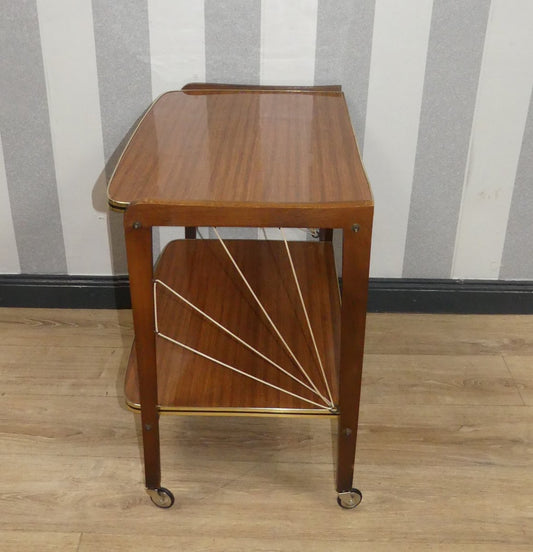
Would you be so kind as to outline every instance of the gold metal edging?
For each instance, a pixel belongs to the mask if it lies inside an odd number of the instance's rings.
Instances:
[[[220,407],[212,407],[208,408],[196,407],[165,407],[157,406],[160,415],[188,415],[211,416],[254,416],[303,417],[316,416],[325,417],[338,416],[338,411],[333,412],[325,410],[313,409],[266,408]],[[136,413],[141,413],[141,405],[130,401],[126,400],[126,406],[132,411]]]
[[[182,92],[186,94],[190,92],[199,93],[205,92],[210,93],[224,94],[235,93],[250,93],[269,94],[273,93],[288,94],[314,94],[337,95],[341,95],[342,91],[332,90],[316,90],[294,89],[262,89],[244,88],[240,89],[234,88],[192,88],[188,89],[176,91],[168,91],[171,92]]]

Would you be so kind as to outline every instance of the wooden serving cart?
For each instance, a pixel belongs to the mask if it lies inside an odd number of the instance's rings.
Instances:
[[[338,420],[337,493],[340,506],[353,509],[361,500],[361,493],[352,487],[362,371],[373,204],[371,192],[359,155],[343,94],[339,86],[294,88],[208,84],[189,84],[180,91],[164,93],[145,114],[124,151],[108,187],[110,206],[123,211],[135,335],[124,387],[128,406],[141,413],[146,489],[155,505],[166,508],[174,503],[173,493],[161,486],[159,429],[158,420],[161,412],[336,416]],[[169,242],[154,266],[151,229],[163,226],[185,226],[185,239]],[[223,227],[260,227],[267,240],[222,240],[219,229]],[[342,295],[339,291],[332,242],[333,228],[342,230]],[[284,228],[316,228],[321,239],[286,242]],[[197,235],[197,227],[210,227],[209,238]]]

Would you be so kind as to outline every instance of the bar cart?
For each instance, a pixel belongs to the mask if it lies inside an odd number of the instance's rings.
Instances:
[[[278,87],[190,84],[179,90],[161,95],[146,112],[121,156],[107,190],[111,207],[123,210],[135,336],[127,370],[125,391],[128,406],[141,413],[146,489],[155,505],[166,509],[175,502],[172,493],[161,485],[159,429],[159,413],[250,415],[304,415],[337,416],[339,425],[336,486],[339,506],[352,509],[361,501],[361,493],[352,487],[362,371],[373,204],[372,194],[361,163],[341,86],[303,87]],[[153,267],[152,228],[162,226],[185,226],[185,239],[170,242]],[[224,227],[261,227],[265,240],[224,240],[220,235]],[[333,228],[342,231],[342,300],[339,290],[332,244]],[[284,228],[319,228],[320,240],[287,241]],[[201,239],[196,228],[210,226],[212,239]]]

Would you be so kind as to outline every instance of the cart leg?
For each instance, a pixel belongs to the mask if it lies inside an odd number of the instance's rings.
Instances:
[[[188,239],[196,239],[197,229],[196,227],[185,227],[185,238]]]
[[[339,411],[337,475],[338,504],[345,508],[352,508],[358,505],[362,497],[358,490],[352,488],[359,412],[367,301],[372,219],[372,208],[365,208],[358,211],[358,220],[349,228],[343,230],[343,282],[341,324],[341,344],[339,390]]]
[[[157,387],[156,354],[153,285],[152,227],[143,227],[139,221],[132,222],[131,217],[125,216],[125,232],[135,337],[135,341],[140,397],[145,479],[147,491],[154,503],[161,507],[170,507],[174,500],[170,491],[161,487],[159,423]]]

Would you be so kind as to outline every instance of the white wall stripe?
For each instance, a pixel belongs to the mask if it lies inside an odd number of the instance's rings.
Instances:
[[[187,0],[148,0],[148,5],[152,85],[152,93],[154,99],[165,91],[179,89],[188,82],[201,82],[205,80],[205,39],[204,16],[204,3]]]
[[[400,3],[395,0],[377,0],[375,12],[363,159],[373,189],[376,206],[374,222],[371,273],[383,277],[401,277],[402,272],[420,115],[428,39],[431,22],[432,0],[421,0]]]
[[[513,189],[533,82],[533,3],[529,0],[514,0],[512,10],[506,0],[493,0],[489,19],[471,138],[468,167],[463,193],[452,276],[456,278],[467,278],[474,273],[478,279],[498,279]]]
[[[188,82],[200,82],[205,81],[205,27],[204,2],[190,2],[190,0],[148,0],[152,91],[153,100],[166,91],[179,89]],[[164,248],[169,241],[184,238],[184,228],[162,227],[159,230],[159,242],[154,249],[156,253]]]
[[[310,241],[311,238],[308,229],[304,228],[283,228],[287,241]],[[280,241],[282,238],[279,228],[265,228],[259,230],[259,239],[265,240],[264,239]]]
[[[295,0],[288,2],[281,0],[263,0],[261,6],[261,84],[300,85],[312,85],[314,81],[315,55],[318,0]]]
[[[179,239],[183,239],[185,235],[184,228],[182,227],[159,227],[159,245],[155,247],[154,253],[154,257],[157,257],[158,255],[168,243],[174,240]],[[154,241],[156,238],[154,236]]]
[[[74,2],[67,0],[37,0],[43,59],[47,90],[56,175],[68,269],[69,274],[109,274],[111,270],[111,256],[107,231],[107,210],[105,194],[104,159],[91,4],[90,0]]]
[[[14,227],[11,212],[5,167],[1,135],[0,136],[0,273],[20,273],[20,266],[16,244]]]

